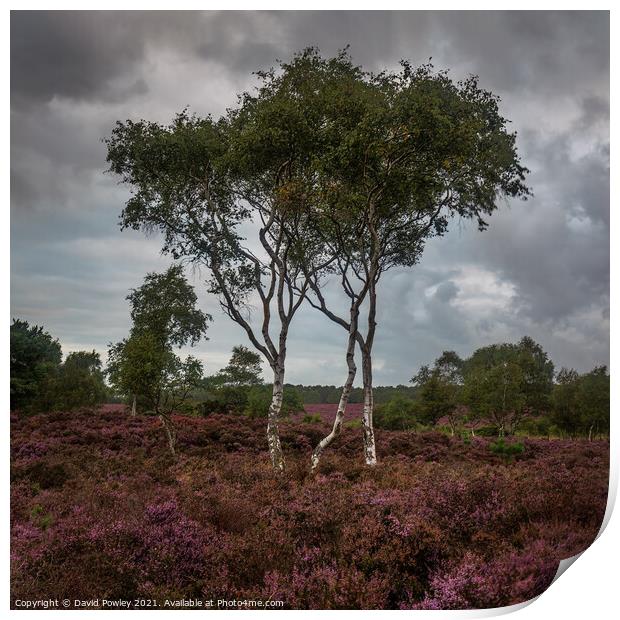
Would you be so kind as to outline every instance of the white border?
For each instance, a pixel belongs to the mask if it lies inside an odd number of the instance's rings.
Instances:
[[[615,406],[619,402],[618,383],[612,379],[612,426],[610,487],[608,507],[599,537],[575,564],[543,594],[533,601],[512,607],[493,610],[449,611],[415,611],[415,617],[432,614],[433,618],[488,617],[518,611],[522,619],[546,618],[585,618],[602,619],[616,617],[620,607],[616,599],[618,584],[618,571],[615,554],[619,548],[620,533],[619,516],[611,514],[618,487],[618,463],[619,445]],[[527,0],[517,3],[481,1],[462,3],[437,0],[432,3],[408,3],[401,1],[383,1],[379,6],[366,1],[340,1],[288,2],[278,1],[261,3],[233,0],[226,2],[203,2],[180,0],[173,4],[175,10],[233,9],[256,10],[404,10],[610,10],[612,2],[534,2]],[[9,463],[9,391],[5,388],[2,393],[5,427],[2,451],[5,466],[2,473],[5,500],[2,504],[3,558],[0,571],[0,585],[2,596],[2,608],[9,610],[9,507],[8,503]],[[1,171],[6,200],[4,211],[7,220],[0,230],[0,250],[4,291],[8,292],[10,277],[10,229],[9,225],[10,183],[10,137],[7,132]],[[5,10],[2,21],[2,39],[5,51],[2,62],[5,90],[4,107],[6,120],[10,118],[10,58],[10,11]],[[156,1],[120,2],[90,2],[88,9],[135,10],[170,9],[170,4]],[[12,1],[8,9],[85,9],[84,4],[74,1],[54,2]],[[292,615],[313,613],[319,615],[335,613],[352,617],[362,613],[389,615],[407,613],[387,610],[362,612],[358,611],[288,611]],[[615,309],[617,265],[619,258],[617,246],[611,243],[611,307]],[[0,363],[6,387],[9,379],[8,329],[4,329],[1,336],[4,354]],[[611,325],[611,371],[616,371],[618,329],[613,319]],[[619,195],[614,153],[612,148],[611,165],[611,195]],[[9,298],[7,293],[1,299],[6,326],[10,318]],[[613,35],[611,41],[611,68],[617,68],[616,59],[618,48]],[[611,214],[611,239],[615,236],[619,219],[613,208]],[[74,617],[72,611],[38,611],[56,617]],[[611,83],[611,100],[616,101],[618,82],[612,70]],[[611,11],[611,33],[618,35],[616,11]],[[177,617],[185,611],[162,611],[169,618]],[[261,617],[272,612],[250,610],[252,617]],[[612,114],[611,135],[615,137],[617,128]],[[115,617],[129,612],[99,612],[113,613]],[[22,613],[13,609],[9,615]]]

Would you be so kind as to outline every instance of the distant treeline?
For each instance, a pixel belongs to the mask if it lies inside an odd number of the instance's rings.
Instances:
[[[310,385],[310,386],[287,384],[287,387],[295,390],[299,395],[304,404],[338,404],[343,388],[332,385]],[[396,397],[401,397],[414,399],[418,390],[417,386],[396,385],[398,386],[377,386],[373,388],[374,398],[375,403],[386,403],[392,400]],[[351,403],[363,403],[363,389],[358,387],[352,389],[349,399]]]
[[[503,436],[522,433],[551,437],[604,437],[609,435],[609,400],[610,378],[607,366],[599,366],[584,375],[565,367],[556,372],[553,362],[540,345],[527,336],[516,343],[500,343],[478,348],[469,358],[462,358],[453,351],[446,351],[431,365],[423,365],[411,380],[412,385],[380,386],[374,388],[374,423],[376,427],[391,430],[419,430],[436,427],[447,427],[452,435],[462,431]],[[119,399],[132,405],[132,411],[170,416],[174,411],[202,416],[217,413],[241,414],[251,418],[267,417],[272,403],[273,386],[262,381],[261,356],[243,346],[234,347],[228,364],[214,375],[202,376],[202,363],[189,357],[184,363],[166,347],[160,356],[155,342],[142,332],[111,347],[106,370],[95,351],[70,352],[63,361],[60,343],[41,327],[15,319],[11,326],[11,409],[27,413],[68,410]],[[332,385],[284,385],[280,416],[302,411],[306,404],[338,404],[343,388]],[[363,403],[363,389],[354,387],[347,402]],[[191,363],[191,378],[185,367]],[[111,386],[104,383],[106,374]]]

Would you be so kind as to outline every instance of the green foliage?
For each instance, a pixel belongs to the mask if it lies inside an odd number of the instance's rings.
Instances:
[[[214,375],[202,379],[199,385],[192,395],[192,399],[197,403],[195,409],[201,415],[208,415],[212,413],[227,413],[240,414],[244,412],[248,403],[248,393],[251,387],[263,385],[263,380],[261,374],[261,359],[259,355],[243,346],[234,346],[227,366]]]
[[[157,337],[149,332],[144,331],[133,333],[127,338],[109,347],[108,352],[108,359],[106,371],[110,385],[118,393],[128,397],[133,395],[144,397],[156,390],[169,349],[161,346]]]
[[[440,357],[435,360],[434,369],[444,381],[452,385],[462,385],[463,381],[463,372],[465,365],[465,361],[454,351],[444,351]]]
[[[251,418],[258,418],[267,417],[270,404],[271,404],[271,391],[268,386],[251,388],[248,392],[246,407],[244,413]],[[284,407],[282,407],[281,414],[282,416],[284,413]]]
[[[578,433],[581,429],[581,417],[578,404],[578,396],[580,384],[580,379],[579,375],[575,370],[563,368],[557,373],[556,383],[553,389],[552,400],[552,406],[553,410],[552,417],[553,422],[562,431],[572,436]]]
[[[418,395],[420,421],[425,424],[434,424],[441,418],[447,415],[454,410],[457,404],[457,387],[444,378],[437,370],[430,372],[430,373],[424,382],[419,385],[420,389]]]
[[[45,531],[47,529],[53,524],[54,520],[52,515],[46,513],[43,507],[39,504],[35,504],[30,513],[31,519],[36,523],[38,527]]]
[[[233,347],[231,358],[227,366],[221,370],[213,379],[214,385],[231,386],[236,387],[261,385],[263,382],[260,356],[246,347],[241,345]]]
[[[582,376],[577,397],[582,427],[585,435],[586,427],[589,437],[593,432],[609,434],[610,426],[610,378],[606,366],[596,367],[590,372]]]
[[[196,307],[197,297],[193,288],[186,280],[181,265],[173,265],[163,273],[150,273],[145,276],[143,284],[128,295],[131,308],[130,314],[135,332],[147,331],[159,335],[162,341],[168,345],[181,347],[188,344],[192,347],[203,338],[207,329],[207,322],[211,320],[210,315],[204,313]]]
[[[318,414],[305,414],[302,419],[301,422],[305,424],[310,424],[321,423],[322,421],[322,417]]]
[[[206,332],[208,316],[196,309],[196,295],[178,267],[172,267],[162,274],[148,274],[143,285],[128,296],[133,324],[129,337],[109,347],[107,372],[110,383],[115,390],[126,397],[136,396],[141,408],[159,415],[167,415],[174,411],[185,407],[191,393],[199,384],[202,378],[203,368],[200,361],[190,356],[183,360],[173,352],[173,347],[194,343]]]
[[[251,418],[260,418],[267,417],[272,398],[272,386],[268,384],[266,385],[251,387],[247,394],[247,403],[244,413]],[[303,403],[299,394],[295,389],[288,386],[284,386],[282,406],[280,412],[280,417],[286,417],[293,413],[299,412],[304,410]]]
[[[10,329],[10,405],[12,410],[43,410],[46,404],[43,392],[47,388],[47,384],[57,371],[61,361],[62,354],[59,342],[46,332],[42,326],[31,326],[25,321],[14,319]]]
[[[552,397],[553,408],[552,421],[561,432],[570,436],[585,435],[590,437],[594,434],[608,434],[610,426],[610,379],[605,365],[595,368],[587,374],[579,375],[576,371],[563,368],[558,374]]]
[[[249,386],[217,386],[205,388],[205,381],[203,380],[199,389],[194,392],[192,397],[194,401],[198,401],[197,410],[201,415],[206,416],[212,413],[223,413],[240,414],[245,411],[247,405]]]
[[[575,412],[577,400],[576,373],[562,370],[558,376],[558,386],[553,387],[554,365],[540,345],[525,335],[517,344],[509,343],[494,344],[477,349],[468,359],[462,359],[455,351],[444,351],[431,367],[424,365],[410,381],[418,386],[416,401],[419,405],[419,421],[432,426],[443,417],[447,419],[452,434],[466,422],[493,423],[493,428],[487,426],[476,430],[477,434],[499,435],[514,434],[522,423],[528,433],[547,435],[552,431],[551,426],[562,417],[579,425],[578,416]],[[557,410],[553,421],[549,417],[552,391],[554,405]]]
[[[517,364],[509,362],[502,362],[488,368],[481,367],[470,371],[467,376],[463,392],[464,400],[477,417],[490,420],[494,423],[500,435],[513,433],[516,428],[518,421],[524,414],[525,398],[521,389],[522,385],[522,372]]]
[[[476,428],[475,434],[482,437],[497,437],[498,433],[497,427],[493,425],[487,425]]]
[[[373,414],[373,419],[375,427],[389,430],[407,430],[416,428],[417,422],[419,418],[421,407],[414,401],[401,396],[396,396],[387,403],[377,406]]]
[[[50,400],[53,404],[52,408],[58,410],[70,410],[80,407],[93,407],[106,401],[108,391],[104,379],[101,360],[99,354],[94,351],[79,351],[70,353],[48,386]]]
[[[536,343],[529,337],[525,336],[517,344],[509,343],[496,344],[478,349],[469,359],[464,362],[463,373],[466,379],[470,375],[476,375],[480,377],[493,368],[506,367],[512,368],[512,373],[519,373],[519,390],[522,406],[531,413],[538,414],[548,410],[553,386],[554,365],[540,345]],[[492,371],[501,374],[503,371],[496,370]]]
[[[159,337],[148,331],[141,331],[109,348],[107,372],[111,385],[121,393],[137,395],[139,404],[148,412],[168,414],[184,407],[191,393],[202,379],[203,367],[200,361],[190,356],[183,360],[167,346],[162,346]]]
[[[461,393],[463,361],[454,351],[444,351],[442,355],[436,359],[432,368],[424,365],[410,381],[418,386],[416,401],[418,405],[420,422],[426,425],[434,425],[442,418],[447,416],[451,433],[454,434],[457,425],[464,421],[464,410],[458,406]]]
[[[275,69],[256,72],[260,85],[251,93],[243,93],[223,119],[199,118],[183,110],[168,126],[146,121],[118,123],[107,141],[109,169],[133,189],[121,217],[121,226],[163,233],[163,251],[210,267],[210,291],[219,295],[228,314],[245,328],[254,344],[276,368],[273,342],[260,343],[239,313],[251,290],[260,292],[267,323],[276,279],[285,273],[286,287],[276,287],[279,302],[282,290],[290,290],[292,280],[335,268],[340,258],[358,274],[369,273],[372,303],[380,274],[394,265],[413,265],[418,261],[427,238],[444,234],[452,216],[475,220],[480,228],[486,228],[485,217],[497,209],[500,197],[525,197],[530,193],[524,182],[527,171],[521,164],[515,148],[515,134],[508,131],[507,120],[499,114],[498,97],[480,87],[476,76],[457,82],[428,64],[415,68],[404,60],[399,70],[372,74],[353,64],[345,49],[332,58],[323,58],[316,48],[306,48]],[[263,263],[247,249],[241,226],[253,219],[262,222],[260,241],[271,259]],[[278,305],[281,317],[285,304]]]
[[[540,345],[531,338],[525,335],[517,345],[517,357],[519,366],[523,374],[523,389],[526,406],[531,413],[538,414],[549,411],[551,395],[553,387],[554,365]]]
[[[202,119],[190,115],[184,110],[167,126],[143,120],[136,122],[118,122],[106,144],[108,149],[107,160],[110,165],[110,171],[120,176],[121,180],[135,190],[121,214],[121,223],[124,228],[140,229],[159,228],[164,234],[164,252],[169,252],[176,258],[192,253],[203,256],[205,252],[201,248],[205,238],[197,234],[204,228],[203,234],[213,232],[211,219],[205,218],[198,208],[211,201],[225,210],[232,227],[247,215],[247,208],[233,209],[228,186],[219,163],[227,151],[226,123],[214,123],[210,117]],[[201,194],[206,179],[210,185],[208,195]]]
[[[234,175],[235,161],[230,155],[234,136],[228,119],[223,118],[216,122],[209,117],[199,118],[183,110],[168,126],[146,121],[118,123],[107,141],[109,169],[134,190],[121,215],[121,227],[149,232],[155,230],[162,232],[163,242],[162,251],[176,259],[185,258],[209,269],[208,290],[219,297],[228,314],[240,324],[244,323],[240,310],[252,290],[260,289],[264,293],[260,280],[265,272],[276,273],[272,265],[264,264],[246,249],[240,228],[254,217],[257,222],[260,216],[271,222],[269,230],[265,230],[261,241],[273,249],[273,237],[279,237],[275,222],[269,218],[272,194],[265,203],[258,193],[246,191],[243,179]],[[266,347],[252,341],[269,360],[271,353]]]
[[[358,429],[362,427],[362,423],[361,419],[357,418],[358,419],[355,419],[344,422],[343,426],[347,428],[356,429]]]
[[[299,384],[295,385],[287,384],[287,386],[296,389],[305,404],[335,404],[339,402],[342,391],[342,386],[338,387],[333,385],[311,385],[307,386]],[[373,396],[375,404],[379,404],[386,403],[396,397],[402,397],[410,399],[414,399],[418,391],[417,387],[402,385],[395,386],[375,386],[373,389]],[[349,398],[349,403],[362,403],[364,399],[363,389],[359,387],[352,388]]]
[[[527,435],[547,437],[551,436],[553,434],[554,426],[550,416],[546,415],[539,416],[530,416],[525,418],[520,425],[520,431]]]
[[[525,337],[517,344],[506,343],[492,345],[478,349],[464,364],[463,371],[464,378],[463,401],[477,417],[487,419],[494,423],[500,435],[514,433],[523,419],[528,414],[538,414],[542,411],[548,410],[553,383],[554,365],[540,346],[529,337]]]
[[[506,131],[506,120],[498,114],[497,97],[480,88],[476,76],[455,84],[445,72],[436,72],[430,64],[415,68],[403,60],[400,71],[372,74],[352,65],[350,57],[344,52],[332,59],[322,59],[317,50],[309,49],[297,54],[291,63],[282,66],[285,75],[266,73],[265,80],[267,92],[279,91],[291,84],[309,109],[314,123],[302,125],[308,129],[307,144],[316,149],[315,172],[312,182],[296,186],[293,196],[303,196],[302,207],[315,207],[316,218],[311,222],[319,238],[337,242],[340,254],[346,256],[361,274],[361,265],[368,266],[373,249],[381,254],[372,267],[379,273],[393,265],[414,265],[419,258],[427,238],[445,233],[451,215],[474,219],[482,229],[487,225],[483,218],[496,210],[499,195],[526,196],[528,191],[523,182],[526,171],[520,164],[514,146],[515,136]]]
[[[514,457],[524,453],[524,446],[521,442],[506,443],[502,437],[497,442],[489,444],[489,450],[493,453],[504,458],[509,461],[513,460]]]
[[[69,410],[80,407],[91,407],[104,402],[107,396],[99,354],[94,351],[79,351],[70,353],[62,364],[61,345],[39,326],[31,326],[26,322],[14,319],[11,329],[11,408],[32,411]]]

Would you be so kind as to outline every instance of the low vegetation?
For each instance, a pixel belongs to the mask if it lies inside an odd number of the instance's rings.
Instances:
[[[157,598],[247,598],[281,600],[290,608],[482,608],[518,603],[541,593],[553,578],[559,560],[584,550],[596,536],[606,506],[608,475],[608,442],[525,440],[508,460],[485,438],[454,438],[435,432],[378,431],[379,466],[371,471],[364,467],[357,429],[344,428],[336,449],[326,454],[315,477],[308,474],[306,462],[314,444],[328,428],[326,423],[283,421],[282,440],[290,460],[289,474],[278,480],[269,467],[263,422],[237,416],[177,417],[179,457],[174,462],[162,442],[162,430],[154,417],[131,417],[110,407],[106,410],[53,413],[12,420],[12,594],[14,598]]]

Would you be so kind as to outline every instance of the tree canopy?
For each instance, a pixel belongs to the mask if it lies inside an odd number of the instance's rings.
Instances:
[[[588,373],[581,375],[572,369],[562,368],[558,373],[552,396],[552,411],[551,420],[559,430],[570,436],[585,435],[591,436],[599,433],[608,434],[610,427],[610,377],[606,366],[598,366]]]
[[[171,417],[172,413],[182,407],[202,378],[203,370],[202,362],[188,355],[184,360],[174,353],[173,347],[196,343],[205,334],[210,316],[196,308],[197,298],[193,289],[186,279],[180,266],[174,266],[161,274],[153,273],[147,274],[141,287],[133,290],[128,297],[131,307],[132,328],[129,337],[109,347],[107,372],[111,385],[120,394],[137,398],[145,410],[159,416],[165,428],[171,454],[175,456],[176,428]]]
[[[95,350],[90,351],[78,351],[69,353],[55,375],[49,387],[54,408],[60,410],[70,410],[80,407],[93,407],[104,402],[108,394],[108,390],[105,384],[100,355]]]
[[[260,356],[243,345],[238,345],[233,347],[231,357],[226,367],[220,370],[213,379],[216,383],[235,387],[259,385],[263,384],[261,364]]]
[[[163,233],[163,252],[209,269],[209,291],[218,295],[224,312],[244,329],[252,345],[265,357],[273,372],[272,405],[267,429],[272,462],[279,472],[285,467],[276,423],[282,402],[288,332],[297,309],[311,289],[312,303],[349,332],[346,355],[349,372],[342,400],[344,408],[356,371],[353,354],[356,343],[360,346],[365,397],[363,420],[366,463],[376,463],[372,418],[372,352],[376,327],[377,286],[382,273],[394,266],[411,266],[417,262],[429,237],[445,234],[451,216],[473,219],[482,230],[502,197],[527,197],[529,191],[508,122],[499,112],[499,98],[480,87],[477,76],[458,82],[429,64],[416,68],[404,60],[398,71],[368,72],[353,63],[346,49],[332,58],[323,58],[316,48],[306,48],[273,69],[257,72],[257,90],[240,94],[237,104],[222,119],[200,118],[184,110],[167,126],[145,120],[118,122],[107,142],[109,169],[133,190],[121,215],[121,226]],[[344,317],[329,307],[320,290],[323,277],[336,275],[351,303]],[[263,315],[258,328],[248,318],[250,296],[257,295]],[[367,297],[365,331],[359,328],[359,314]]]
[[[193,288],[187,281],[183,274],[182,265],[172,265],[163,273],[150,273],[145,276],[143,285],[131,291],[127,298],[130,303],[130,315],[133,322],[133,329],[137,332],[147,331],[155,335],[159,335],[166,344],[180,347],[188,344],[192,346],[205,337],[208,322],[213,318],[196,307],[197,297]]]
[[[37,399],[42,396],[42,387],[45,380],[58,369],[62,358],[61,346],[58,340],[53,338],[42,326],[31,325],[26,321],[14,319],[11,325],[10,332],[10,405],[12,410],[32,409],[37,407]]]

